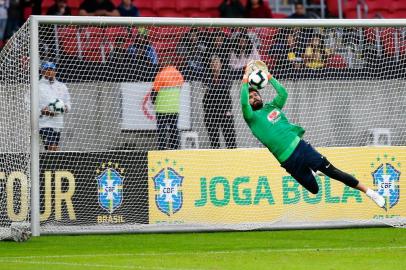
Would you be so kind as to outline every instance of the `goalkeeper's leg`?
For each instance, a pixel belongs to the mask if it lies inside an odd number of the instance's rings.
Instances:
[[[359,182],[356,178],[349,174],[340,170],[332,165],[325,157],[324,161],[321,167],[318,168],[318,171],[322,172],[327,176],[333,179],[340,181],[346,185],[359,190],[363,192],[376,203],[379,207],[384,208],[386,203],[384,198],[376,192]]]
[[[324,158],[324,162],[323,164],[318,170],[327,176],[334,179],[339,181],[350,187],[355,188],[359,185],[359,181],[356,178],[349,174],[338,169],[331,164],[328,160]]]

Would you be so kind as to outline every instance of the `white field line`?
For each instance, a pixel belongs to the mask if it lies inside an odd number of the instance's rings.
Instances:
[[[1,260],[0,263],[19,264],[43,265],[53,265],[76,267],[80,267],[82,270],[83,268],[84,267],[102,268],[119,269],[137,269],[160,270],[198,270],[200,269],[192,268],[174,268],[162,267],[140,266],[118,265],[101,264],[83,263],[76,263],[62,262],[36,261],[14,260]]]
[[[323,252],[346,251],[363,251],[386,250],[394,250],[398,249],[401,250],[406,249],[406,246],[382,246],[380,247],[353,247],[331,248],[327,247],[313,248],[288,248],[276,249],[272,248],[252,249],[227,250],[211,251],[196,251],[174,252],[157,252],[135,253],[109,253],[107,257],[112,257],[129,256],[133,257],[138,256],[164,256],[195,255],[195,256],[202,255],[215,255],[219,254],[222,255],[226,254],[253,253],[285,253],[308,252]],[[88,258],[97,257],[106,257],[106,254],[73,254],[71,255],[55,255],[25,256],[0,257],[0,263],[15,259],[23,260],[26,259],[50,259],[77,258],[84,257]]]

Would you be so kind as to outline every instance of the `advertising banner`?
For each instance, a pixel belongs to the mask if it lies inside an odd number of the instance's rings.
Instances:
[[[111,225],[127,223],[139,223],[144,224],[148,223],[148,213],[146,152],[136,151],[111,151],[90,153],[76,152],[66,152],[42,153],[40,159],[40,213],[41,225],[85,225],[89,226],[96,225]],[[17,166],[19,160],[26,160],[23,155],[15,154],[0,154],[0,160],[6,161],[0,164],[0,188],[3,194],[0,206],[0,219],[4,225],[13,221],[19,221],[26,220],[29,213],[29,180],[26,172],[19,170]]]
[[[406,200],[402,200],[402,192],[406,183],[402,171],[402,165],[406,164],[405,147],[391,147],[385,148],[369,147],[367,148],[324,148],[318,149],[336,167],[353,175],[363,183],[379,192],[387,199],[386,211],[378,207],[362,193],[324,175],[315,175],[319,186],[319,192],[315,195],[302,188],[279,164],[266,149],[204,150],[176,151],[153,151],[148,153],[149,223],[219,224],[291,222],[353,221],[381,219],[406,215]]]
[[[121,128],[125,130],[155,130],[156,126],[155,111],[154,106],[151,102],[149,94],[152,86],[152,83],[137,82],[139,83],[121,83],[120,86],[122,98],[122,119]],[[190,83],[184,83],[180,96],[180,106],[178,128],[183,130],[187,130],[191,128],[190,119],[191,98]]]

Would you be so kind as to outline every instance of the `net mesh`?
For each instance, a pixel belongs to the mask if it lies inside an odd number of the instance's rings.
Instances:
[[[405,157],[406,134],[405,115],[406,109],[404,60],[405,28],[303,28],[159,26],[110,26],[101,24],[71,25],[39,24],[40,63],[48,61],[56,64],[56,79],[68,88],[71,109],[62,114],[63,125],[47,124],[61,134],[59,142],[52,141],[54,133],[41,136],[41,227],[43,232],[51,233],[98,230],[105,231],[148,230],[148,224],[154,224],[163,229],[199,225],[215,228],[255,228],[275,224],[282,226],[347,221],[352,225],[384,220],[388,224],[401,226],[405,208],[400,199],[404,189],[399,177]],[[285,86],[290,96],[284,110],[291,122],[297,123],[306,130],[305,138],[336,164],[386,196],[388,212],[383,212],[370,203],[366,197],[322,176],[316,178],[322,187],[321,195],[313,196],[295,185],[251,133],[241,114],[240,89],[244,67],[249,60],[263,60],[275,78]],[[29,196],[29,29],[27,23],[7,44],[1,53],[0,116],[0,145],[2,160],[1,188],[7,191],[0,201],[0,226],[7,228],[11,222],[29,219],[29,198],[24,205],[22,195]],[[265,101],[270,101],[276,94],[268,85],[261,93]],[[47,151],[48,144],[58,144],[57,151]],[[51,85],[58,92],[62,86]],[[330,214],[332,208],[341,214]],[[379,149],[368,145],[387,146]],[[40,129],[48,127],[40,122]]]
[[[1,63],[0,78],[0,96],[1,100],[0,116],[1,120],[0,129],[2,136],[0,136],[1,168],[0,179],[0,191],[2,195],[0,199],[0,239],[10,237],[10,231],[11,219],[15,222],[20,222],[29,221],[30,205],[30,184],[29,180],[30,162],[30,106],[29,101],[30,97],[29,72],[29,40],[30,34],[27,27],[22,27],[10,40],[3,49],[0,58]]]

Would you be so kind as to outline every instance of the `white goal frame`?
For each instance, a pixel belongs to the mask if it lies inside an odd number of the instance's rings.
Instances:
[[[328,27],[406,27],[406,19],[354,19],[348,20],[332,19],[242,19],[198,18],[163,18],[141,17],[136,18],[126,17],[79,17],[71,16],[67,17],[63,16],[30,16],[30,59],[31,113],[31,144],[30,149],[31,153],[30,157],[31,191],[31,227],[33,236],[40,236],[40,201],[39,174],[39,153],[40,145],[38,133],[39,129],[38,125],[39,113],[37,109],[39,100],[38,82],[39,66],[40,61],[39,56],[39,24],[69,24],[82,25],[86,24],[105,25],[116,25],[147,26],[151,25],[158,26],[195,26],[218,27],[228,26],[239,27]],[[154,231],[149,229],[144,227],[144,231]],[[383,226],[381,222],[374,225]],[[178,230],[173,227],[168,230]],[[197,228],[191,228],[191,230],[200,230]],[[161,229],[161,231],[167,231],[168,229]],[[285,229],[290,228],[281,226]],[[189,230],[185,227],[184,231]],[[375,224],[367,224],[370,226]]]

